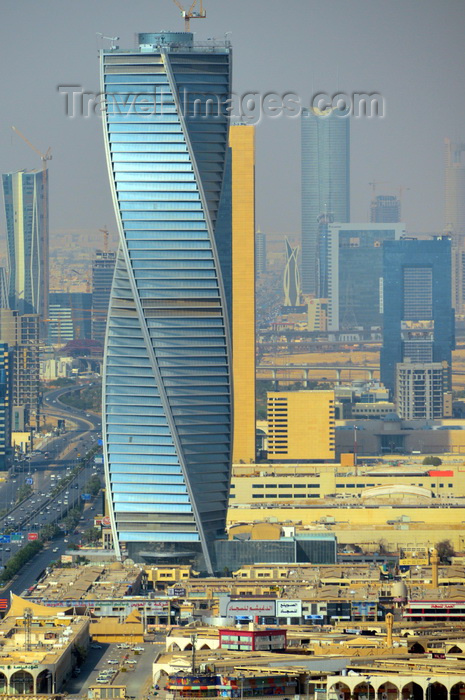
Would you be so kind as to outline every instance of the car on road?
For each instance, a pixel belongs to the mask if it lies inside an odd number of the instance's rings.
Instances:
[[[137,660],[133,659],[131,659],[127,661],[128,664],[133,665],[137,664]]]
[[[108,662],[106,663],[111,664],[119,664],[119,660],[115,659],[110,659],[106,661]]]
[[[144,651],[144,647],[136,646],[132,647],[132,650],[135,651],[143,652]]]
[[[53,553],[56,553],[60,550],[58,549],[60,548],[56,547],[52,549]]]
[[[101,649],[102,647],[103,646],[97,643],[93,643],[89,646],[91,646],[91,648],[96,649]],[[67,541],[66,539],[65,541]]]

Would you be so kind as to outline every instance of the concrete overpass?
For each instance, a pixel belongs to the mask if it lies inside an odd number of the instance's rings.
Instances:
[[[341,384],[343,374],[357,372],[357,375],[361,373],[369,380],[379,379],[379,366],[371,365],[356,365],[352,364],[340,365],[293,364],[281,365],[267,365],[262,364],[257,366],[256,371],[257,379],[262,381],[271,379],[276,387],[279,383],[300,382],[306,387],[311,379],[310,375],[312,372],[317,373],[321,376],[329,376],[329,373],[334,373],[336,386]]]

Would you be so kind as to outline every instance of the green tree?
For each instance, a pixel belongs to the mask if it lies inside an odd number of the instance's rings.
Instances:
[[[0,583],[4,584],[11,580],[21,568],[43,548],[43,544],[40,540],[36,540],[28,543],[26,546],[21,548],[18,552],[9,559],[4,569],[0,575]]]
[[[26,498],[27,498],[32,494],[33,490],[31,486],[26,484],[21,486],[20,486],[16,494],[16,502],[20,502]]]
[[[87,482],[85,488],[87,492],[93,496],[96,496],[99,492],[101,488],[101,481],[99,477],[95,475],[90,478]]]
[[[441,563],[449,563],[451,557],[455,556],[455,551],[453,545],[449,539],[445,539],[437,543],[435,546],[437,552]]]
[[[50,540],[60,534],[60,530],[57,525],[53,523],[46,524],[41,530],[39,534],[41,539],[44,541]]]
[[[442,465],[442,460],[438,457],[430,456],[428,456],[423,459],[423,465],[435,466],[436,467]]]
[[[90,543],[94,543],[99,541],[101,537],[100,529],[95,527],[91,527],[91,528],[86,529],[83,534],[83,538],[85,542]]]

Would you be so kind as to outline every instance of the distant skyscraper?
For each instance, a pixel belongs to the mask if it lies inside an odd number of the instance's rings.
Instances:
[[[10,365],[11,375],[10,383],[11,389],[11,400],[13,407],[24,407],[27,421],[31,424],[39,425],[40,389],[39,360],[39,317],[35,315],[19,315],[17,311],[6,309],[0,309],[0,343],[7,343],[12,357]]]
[[[214,570],[212,542],[224,532],[228,499],[232,442],[232,416],[230,366],[230,331],[227,312],[231,283],[231,227],[217,225],[228,141],[228,120],[216,103],[225,106],[230,90],[230,50],[228,41],[195,45],[192,33],[138,34],[138,48],[126,51],[110,50],[101,53],[102,87],[108,107],[103,121],[108,168],[115,205],[120,241],[109,309],[104,378],[103,410],[106,481],[114,543],[118,555],[124,550],[135,560],[193,561],[204,570]],[[156,97],[156,108],[149,111],[133,102],[142,91]]]
[[[0,309],[9,309],[8,287],[7,274],[5,267],[0,267]]]
[[[370,210],[370,219],[371,223],[397,223],[401,221],[401,204],[398,197],[389,195],[378,195],[372,200]]]
[[[9,306],[21,314],[39,314],[42,320],[48,317],[49,263],[48,204],[48,170],[44,171],[22,171],[3,175],[3,184],[7,229],[7,241],[9,288]]]
[[[330,216],[334,222],[348,222],[350,218],[350,118],[339,116],[334,112],[329,112],[326,116],[311,110],[303,110],[301,122],[301,166],[302,190],[301,194],[302,206],[302,293],[318,295],[318,240],[321,215]]]
[[[465,314],[465,165],[462,159],[465,148],[465,143],[454,142],[446,137],[445,142],[445,232],[451,237],[452,245],[452,303],[457,314]]]
[[[329,291],[329,282],[330,268],[329,257],[330,253],[329,242],[329,224],[333,222],[332,215],[321,214],[318,218],[317,260],[317,298],[323,299],[327,299]]]
[[[328,314],[328,330],[347,330],[359,328],[367,329],[382,326],[383,242],[398,239],[405,234],[405,224],[386,225],[382,224],[347,224],[333,223],[328,226],[328,285],[327,292],[329,301]]]
[[[11,440],[12,418],[12,401],[11,390],[12,368],[12,353],[7,343],[0,343],[0,469],[3,471],[8,470],[11,463]]]
[[[283,285],[284,293],[284,306],[293,307],[298,306],[300,303],[301,290],[300,285],[300,276],[298,262],[299,247],[297,246],[293,248],[290,244],[288,239],[286,238],[285,247],[286,245],[286,263],[284,273]]]
[[[255,413],[256,409],[255,394],[255,127],[248,125],[232,125],[229,132],[231,165],[232,219],[232,326],[233,390],[235,411],[234,420],[233,462],[255,462],[256,442]]]
[[[92,339],[99,342],[104,345],[109,303],[115,265],[116,259],[116,253],[112,252],[106,252],[98,250],[95,254],[92,266],[92,328],[91,335]]]
[[[78,292],[51,292],[49,295],[49,313],[48,330],[49,342],[53,344],[64,344],[74,339],[90,339],[91,335],[91,312],[92,296],[90,293]]]
[[[260,231],[257,231],[255,238],[255,256],[256,276],[266,273],[267,269],[267,262],[266,239],[266,235]]]
[[[384,303],[383,345],[381,352],[381,380],[391,392],[395,392],[396,376],[396,365],[408,361],[412,363],[447,363],[449,378],[444,390],[450,389],[450,377],[452,353],[455,343],[453,310],[451,304],[451,244],[448,238],[438,237],[432,240],[405,239],[398,241],[385,241],[383,253],[383,290]]]

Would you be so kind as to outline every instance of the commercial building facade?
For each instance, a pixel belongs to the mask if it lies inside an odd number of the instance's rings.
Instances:
[[[383,298],[382,293],[383,267],[383,243],[388,240],[398,240],[405,232],[405,225],[366,224],[356,223],[351,224],[331,223],[328,227],[328,308],[328,330],[333,331],[378,327],[382,325]]]
[[[187,560],[197,558],[197,566],[212,572],[212,543],[225,527],[231,455],[230,330],[227,311],[231,296],[231,232],[221,219],[220,203],[228,140],[228,121],[222,110],[230,91],[230,49],[228,41],[195,45],[191,33],[138,34],[138,48],[128,51],[109,50],[101,53],[102,87],[108,106],[104,121],[106,153],[120,239],[111,294],[105,352],[103,405],[105,470],[113,538],[118,555],[124,550],[135,560]],[[141,91],[154,96],[154,108],[149,114],[135,103]]]
[[[107,252],[98,250],[95,254],[92,266],[92,306],[91,335],[92,339],[104,345],[110,295],[116,259],[116,253],[112,252]]]
[[[267,392],[268,447],[268,459],[275,460],[330,460],[335,458],[335,428],[334,405],[334,391],[297,391],[293,392]]]
[[[370,221],[373,223],[399,223],[401,220],[401,202],[396,196],[390,195],[378,195],[372,200],[370,208]]]
[[[92,296],[90,293],[74,292],[70,293],[64,292],[51,292],[49,296],[49,312],[48,331],[49,342],[53,344],[65,344],[70,341],[76,339],[90,339],[91,335]]]
[[[406,362],[397,364],[396,373],[396,399],[399,416],[403,419],[417,419],[432,420],[440,418],[444,415],[444,394],[449,382],[449,369],[447,363],[416,363]]]
[[[40,392],[39,332],[39,316],[35,314],[19,315],[17,311],[6,309],[0,309],[0,337],[4,343],[7,343],[11,354],[11,403],[14,408],[23,407],[27,423],[39,426]]]
[[[451,238],[452,246],[451,264],[452,274],[452,303],[457,314],[463,314],[465,310],[465,165],[462,159],[465,148],[465,144],[446,138],[444,142],[445,182],[445,188],[444,229]]]
[[[258,230],[255,237],[255,268],[257,277],[261,275],[266,273],[267,269],[267,257],[266,234]]]
[[[255,239],[255,127],[246,125],[231,125],[229,133],[231,168],[232,267],[232,347],[234,387],[234,405],[241,408],[234,413],[233,461],[253,462],[255,458]]]
[[[450,379],[452,352],[455,345],[454,314],[451,303],[451,243],[448,237],[437,237],[430,240],[405,239],[398,241],[385,241],[383,249],[383,341],[380,363],[381,380],[391,392],[395,392],[396,365],[407,360],[414,363],[448,363],[449,377],[444,390],[450,389]]]
[[[3,174],[3,188],[7,228],[7,241],[9,288],[9,307],[16,310],[21,314],[39,314],[42,319],[48,318],[49,253],[48,214],[48,171],[23,171]]]
[[[301,118],[302,236],[302,293],[317,295],[318,283],[318,244],[321,216],[329,217],[332,221],[345,222],[350,221],[350,118],[329,110],[325,113],[304,109]]]

